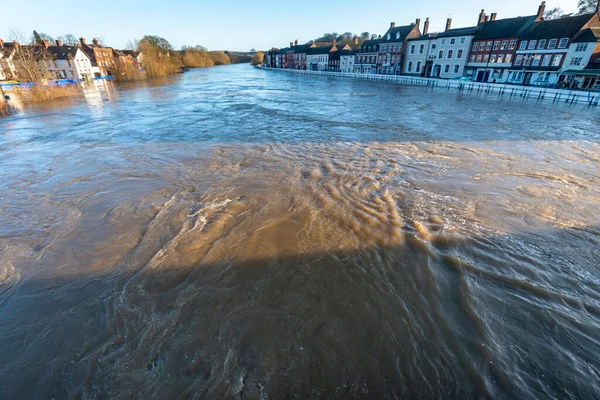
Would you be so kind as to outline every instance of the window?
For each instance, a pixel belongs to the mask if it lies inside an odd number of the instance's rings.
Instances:
[[[578,44],[577,45],[575,51],[578,52],[584,51],[588,49],[587,48],[588,44],[586,43],[580,43]]]
[[[532,66],[539,66],[541,61],[541,55],[535,55],[532,60]]]
[[[499,54],[497,59],[497,63],[503,63],[504,61],[504,54]]]
[[[479,42],[476,42],[473,44],[472,51],[478,51],[479,44],[477,43]]]
[[[512,54],[506,54],[505,59],[504,63],[505,62],[506,63],[510,63],[512,60]]]
[[[495,63],[497,59],[497,57],[494,53],[492,56],[491,54],[490,61],[491,63]]]
[[[456,43],[456,39],[455,38],[451,38],[450,40],[450,44],[453,45]]]
[[[487,42],[486,47],[486,51],[491,51],[493,43],[494,42],[489,41],[491,42]]]
[[[562,54],[557,54],[559,55],[555,55],[552,64],[552,66],[560,66],[560,65],[562,61]]]
[[[502,40],[501,47],[500,49],[502,50],[506,50],[506,49],[508,45],[508,41],[506,40],[504,40],[503,42]]]
[[[531,50],[535,49],[535,48],[537,44],[537,40],[531,40],[529,43],[528,49]]]
[[[556,48],[557,40],[558,39],[551,39],[548,43],[548,47],[546,48],[550,49],[554,49]]]
[[[481,62],[482,60],[482,55],[480,54],[481,55],[477,55],[476,62]]]
[[[438,59],[442,59],[443,58],[443,54],[444,54],[443,50],[440,50],[438,54]]]
[[[483,62],[486,62],[486,64],[489,60],[489,55],[487,54],[483,56]]]
[[[444,71],[445,73],[449,73],[450,67],[449,63],[448,65],[447,63],[444,68]]]
[[[542,62],[542,66],[549,66],[551,61],[552,57],[551,55],[544,55]]]
[[[387,40],[390,40],[391,39],[391,35],[389,32],[387,35]]]
[[[465,44],[466,39],[464,38],[466,37],[461,37],[460,40],[460,44]]]
[[[531,55],[526,55],[524,58],[524,60],[523,65],[526,66],[530,66],[531,64],[531,57],[532,59]]]
[[[485,46],[485,42],[480,42],[479,47],[479,51],[483,51]]]
[[[446,43],[446,39],[442,39],[441,41],[441,45],[445,45]]]
[[[558,46],[559,50],[561,48],[566,48],[569,40],[568,38],[561,38]]]
[[[463,54],[463,50],[461,49],[460,48],[457,52],[457,58],[460,59],[461,59]]]
[[[415,45],[413,45],[415,44],[411,45],[410,50],[410,54],[414,54],[415,50]]]
[[[399,39],[400,37],[400,32],[397,32],[396,35],[396,39]]]
[[[546,45],[547,41],[546,39],[542,39],[539,41],[538,48],[539,49],[544,49]]]
[[[424,50],[424,44],[421,44],[419,47],[419,54],[423,54]]]
[[[459,73],[460,65],[456,64],[454,66],[454,74],[458,74]]]
[[[517,55],[515,61],[514,65],[519,66],[522,64],[523,60],[523,55]]]
[[[453,50],[449,50],[447,56],[448,59],[452,59],[453,54]]]
[[[571,59],[570,65],[575,66],[579,66],[581,64],[582,58],[583,57],[575,57]]]
[[[509,50],[513,50],[515,49],[517,40],[516,39],[512,39],[514,40],[511,40],[509,46]]]
[[[475,55],[471,55],[470,57],[470,61],[468,62],[475,62],[476,57]]]
[[[419,62],[421,61],[417,62],[416,68],[416,72],[420,72],[421,70],[421,62]]]
[[[412,70],[412,65],[413,65],[412,61],[409,61],[408,64],[408,72],[411,72]]]
[[[529,43],[525,40],[524,40],[522,41],[521,41],[520,45],[519,50],[526,50],[527,48],[527,43]]]
[[[493,50],[496,51],[498,50],[500,46],[500,42],[499,41],[495,41],[493,46]]]

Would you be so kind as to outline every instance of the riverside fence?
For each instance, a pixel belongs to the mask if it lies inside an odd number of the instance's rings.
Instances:
[[[524,100],[547,101],[554,103],[563,102],[570,104],[583,104],[592,107],[598,107],[600,103],[600,92],[579,91],[554,88],[547,88],[531,86],[522,86],[507,84],[478,82],[404,76],[369,74],[300,70],[275,68],[263,68],[270,71],[281,71],[306,75],[313,75],[388,82],[416,86],[423,86],[431,88],[439,88],[469,93],[496,94]]]

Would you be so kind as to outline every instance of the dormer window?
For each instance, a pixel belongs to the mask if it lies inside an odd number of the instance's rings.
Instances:
[[[390,40],[391,39],[391,35],[389,32],[387,35],[387,40]]]
[[[396,39],[400,39],[400,32],[397,32],[396,35]]]

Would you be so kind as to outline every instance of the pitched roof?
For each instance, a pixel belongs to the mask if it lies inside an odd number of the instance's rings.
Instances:
[[[382,39],[369,39],[371,40],[366,40],[362,43],[360,47],[361,51],[366,52],[370,52],[377,51],[379,45],[382,41]],[[376,48],[373,50],[368,50],[368,48],[373,46]]]
[[[600,27],[595,27],[591,28],[587,28],[582,31],[573,41],[573,43],[581,43],[588,42],[586,43],[595,42],[599,42],[600,40]]]
[[[412,24],[408,25],[396,27],[391,27],[383,36],[380,43],[397,42],[403,42],[408,36],[415,27],[416,25]],[[390,38],[388,41],[388,33]],[[397,38],[398,33],[399,37]]]
[[[341,56],[351,56],[356,54],[357,52],[357,50],[341,50]]]
[[[585,14],[575,16],[535,22],[523,35],[522,39],[527,40],[562,38],[573,38],[581,29],[595,14]]]
[[[429,33],[416,38],[409,38],[408,41],[420,41],[433,40],[437,38],[439,34],[436,32],[431,32],[433,33]]]
[[[319,47],[315,47],[308,49],[307,54],[312,55],[329,54],[329,53],[332,48],[332,46],[321,46]]]
[[[452,29],[442,32],[440,32],[437,36],[441,38],[444,37],[448,37],[467,36],[474,35],[476,34],[479,27],[475,26],[471,27],[469,27]]]
[[[473,40],[480,40],[502,38],[521,36],[537,18],[537,14],[532,16],[518,17],[491,21],[484,23],[476,34]]]
[[[60,60],[73,59],[77,53],[78,47],[76,46],[62,45],[64,46],[48,46],[47,50],[52,58],[52,59],[56,60]]]
[[[303,45],[294,46],[293,48],[295,53],[305,53],[311,48],[311,44],[305,44]]]

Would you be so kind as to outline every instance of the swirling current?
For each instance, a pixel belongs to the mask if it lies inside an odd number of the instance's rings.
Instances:
[[[600,113],[594,108],[345,79],[301,76],[237,65],[196,70],[177,76],[134,84],[99,83],[80,97],[28,108],[0,122],[0,399],[285,399],[289,398],[434,399],[600,399]]]

